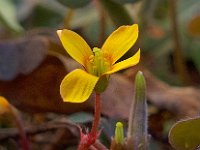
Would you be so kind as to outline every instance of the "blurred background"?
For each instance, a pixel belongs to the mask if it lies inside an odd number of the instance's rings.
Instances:
[[[172,149],[168,142],[168,132],[172,125],[178,120],[199,115],[200,104],[200,29],[200,0],[194,0],[82,0],[0,0],[0,95],[5,97],[9,102],[17,108],[22,116],[30,138],[31,144],[31,149],[38,150],[42,149],[47,150],[61,149],[68,150],[72,150],[76,147],[79,137],[79,132],[75,123],[80,123],[85,128],[91,126],[93,111],[93,96],[87,102],[80,104],[63,103],[59,93],[59,88],[61,81],[66,74],[75,68],[80,67],[75,61],[71,59],[63,48],[56,34],[56,30],[66,28],[77,32],[83,37],[91,47],[101,47],[109,34],[121,25],[128,25],[136,23],[139,25],[139,38],[136,43],[132,48],[123,58],[131,57],[139,47],[141,50],[141,61],[137,66],[113,75],[108,88],[102,97],[102,115],[101,128],[103,128],[103,133],[100,138],[105,145],[109,148],[110,139],[113,135],[116,121],[123,121],[126,130],[130,105],[133,100],[134,94],[134,89],[133,85],[135,73],[139,70],[143,70],[147,83],[147,94],[149,118],[150,150],[167,150]],[[18,140],[18,134],[12,130],[14,126],[12,117],[7,114],[0,116],[0,149],[19,149]],[[52,125],[51,122],[56,120],[67,127]]]

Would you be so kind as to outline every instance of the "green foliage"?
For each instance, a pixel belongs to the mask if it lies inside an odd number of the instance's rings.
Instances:
[[[133,24],[133,21],[126,9],[125,10],[124,6],[111,0],[100,0],[100,2],[109,15],[111,19],[113,22],[117,27],[125,24],[128,25]]]
[[[90,0],[57,0],[57,1],[66,6],[74,9],[83,7],[87,5],[92,1]],[[111,0],[114,4],[115,2],[121,4],[130,3],[134,3],[140,0]]]
[[[59,0],[57,1],[64,5],[71,8],[78,8],[86,6],[87,4],[91,2],[91,0]]]
[[[138,0],[112,0],[114,1],[121,4],[128,3],[134,3],[140,1]]]
[[[187,52],[190,54],[188,54],[193,62],[194,62],[194,64],[198,71],[200,72],[200,58],[199,60],[200,52],[200,44],[198,40],[192,40],[194,41],[190,41],[190,45],[189,50],[191,51]],[[194,45],[196,46],[193,46]]]
[[[16,32],[22,32],[23,30],[22,26],[19,23],[16,16],[16,10],[15,6],[11,0],[0,0],[0,24],[1,22],[12,30]]]
[[[192,118],[194,119],[189,119],[182,121],[179,122],[174,125],[171,129],[169,135],[169,141],[172,146],[177,150],[193,150],[197,149],[197,148],[200,144],[200,133],[199,135],[200,127],[200,118]]]
[[[37,5],[33,10],[33,15],[31,17],[31,22],[32,22],[34,26],[40,26],[55,27],[63,20],[63,16],[55,11],[49,8],[42,5]]]

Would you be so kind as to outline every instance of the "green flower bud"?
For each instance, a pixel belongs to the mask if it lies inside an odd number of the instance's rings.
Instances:
[[[124,135],[123,124],[121,122],[117,122],[115,132],[115,140],[116,144],[118,144],[123,145],[124,143]]]

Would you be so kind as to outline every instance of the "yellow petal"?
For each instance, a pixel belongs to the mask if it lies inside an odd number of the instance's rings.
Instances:
[[[63,30],[58,30],[57,33],[60,39],[63,46],[71,57],[84,66],[85,66],[87,62],[89,57],[93,54],[91,49],[83,38],[76,33],[70,30],[65,29]]]
[[[87,100],[91,94],[99,78],[88,73],[80,69],[77,69],[66,75],[62,82],[60,86],[60,92],[63,99],[63,101],[67,102],[76,103],[81,103]]]
[[[109,71],[104,74],[111,74],[115,72],[119,71],[123,69],[126,69],[127,68],[135,65],[139,62],[140,58],[140,49],[139,49],[136,54],[129,58],[116,64],[112,66],[112,70]]]
[[[4,97],[0,96],[0,114],[2,114],[9,111],[10,110],[10,106],[8,102]]]
[[[136,24],[129,26],[122,26],[120,27],[111,34],[107,39],[102,47],[102,51],[106,52],[110,58],[111,59],[111,63],[113,64],[127,52],[133,45],[137,39],[138,37],[138,25]]]

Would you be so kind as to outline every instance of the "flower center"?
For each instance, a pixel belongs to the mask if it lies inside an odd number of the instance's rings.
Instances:
[[[108,58],[107,60],[106,54],[99,49],[100,48],[94,47],[93,50],[94,55],[91,55],[89,58],[89,62],[86,69],[88,72],[96,76],[101,76],[101,75],[109,70],[110,70],[111,66],[111,64],[109,60]]]

